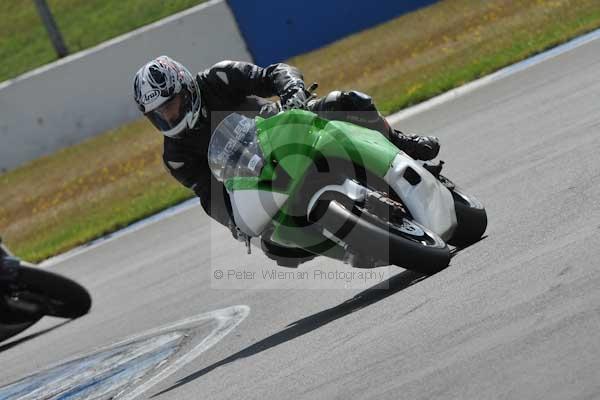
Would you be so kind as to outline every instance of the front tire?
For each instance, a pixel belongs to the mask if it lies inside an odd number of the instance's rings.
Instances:
[[[487,227],[487,216],[486,211],[482,203],[475,198],[464,193],[460,188],[454,187],[451,191],[453,196],[457,220],[457,227],[448,243],[459,248],[464,248],[480,240],[484,233]]]
[[[450,261],[450,252],[445,242],[434,233],[421,225],[405,217],[401,223],[391,221],[366,211],[357,212],[355,208],[336,200],[319,200],[315,213],[317,217],[315,222],[322,227],[325,235],[332,235],[339,240],[340,245],[346,244],[351,250],[363,255],[421,273],[431,275],[447,267]]]

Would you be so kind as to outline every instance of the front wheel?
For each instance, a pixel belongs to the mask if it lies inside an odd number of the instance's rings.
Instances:
[[[324,235],[355,252],[361,255],[367,256],[414,271],[426,274],[433,274],[447,267],[450,261],[450,252],[445,242],[437,235],[421,225],[406,217],[397,222],[371,212],[344,204],[346,202],[334,200],[329,201],[320,200],[315,211],[317,216],[316,223],[322,227]]]
[[[457,219],[457,226],[452,237],[447,243],[457,247],[466,247],[478,241],[483,235],[487,227],[487,216],[486,211],[481,202],[472,196],[467,195],[459,187],[453,187],[451,191],[454,201],[455,210]]]

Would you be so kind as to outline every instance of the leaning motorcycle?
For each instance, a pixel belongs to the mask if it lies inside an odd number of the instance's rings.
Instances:
[[[215,178],[224,184],[229,196],[236,236],[246,241],[250,252],[250,239],[259,238],[266,253],[278,255],[278,265],[295,266],[318,255],[322,255],[344,261],[355,267],[369,268],[391,264],[426,274],[438,272],[450,263],[449,245],[465,247],[479,240],[487,227],[486,212],[482,204],[439,173],[443,164],[431,165],[412,159],[378,132],[346,122],[323,119],[311,112],[299,109],[281,112],[270,118],[250,118],[237,114],[231,114],[221,122],[213,133],[208,150],[209,165]]]
[[[57,274],[33,266],[13,256],[0,241],[0,342],[26,329],[35,323],[45,315],[72,319],[85,315],[91,307],[91,297],[87,290],[72,280]]]

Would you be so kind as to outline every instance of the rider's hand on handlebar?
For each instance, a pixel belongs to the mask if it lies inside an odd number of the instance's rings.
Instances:
[[[298,87],[296,88],[291,88],[287,91],[281,97],[281,106],[284,111],[292,109],[304,109],[310,95],[303,87]]]

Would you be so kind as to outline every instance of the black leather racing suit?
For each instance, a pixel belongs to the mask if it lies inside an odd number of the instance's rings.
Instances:
[[[245,62],[223,61],[196,76],[201,92],[201,117],[195,126],[176,139],[165,137],[163,159],[168,170],[180,183],[193,190],[200,199],[205,212],[223,225],[228,226],[231,213],[229,200],[222,184],[212,176],[207,159],[207,151],[212,132],[223,118],[235,111],[251,116],[259,114],[266,116],[273,114],[278,111],[274,103],[264,98],[283,95],[287,92],[304,88],[303,76],[298,69],[282,63],[274,64],[264,68]],[[335,91],[322,98],[312,102],[309,108],[313,111],[326,118],[344,119],[380,131],[394,142],[394,136],[402,133],[390,129],[386,121],[377,111],[370,97],[358,92],[343,92]],[[345,115],[342,111],[355,111]]]

